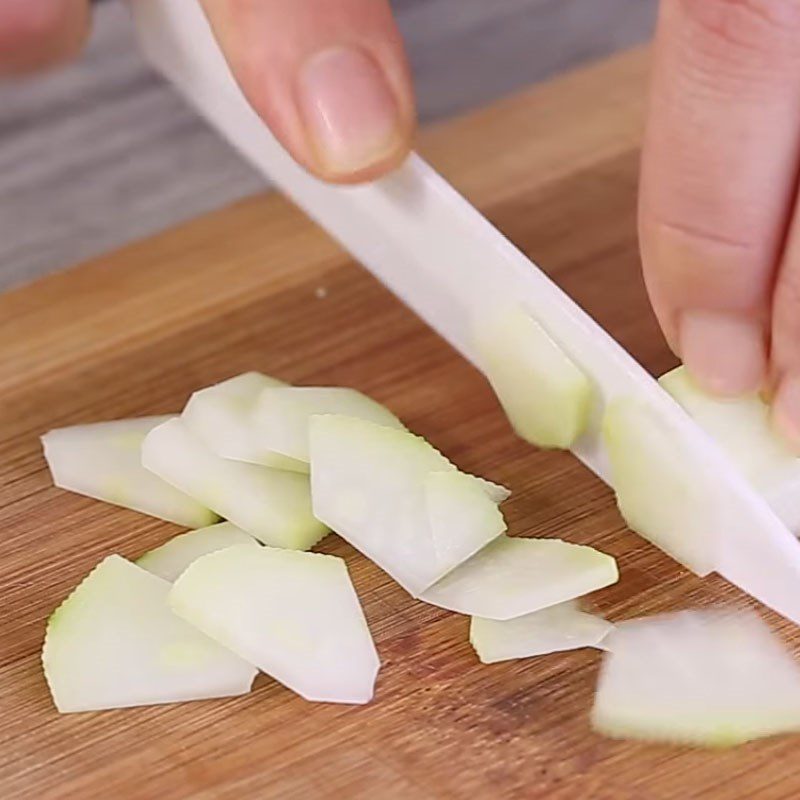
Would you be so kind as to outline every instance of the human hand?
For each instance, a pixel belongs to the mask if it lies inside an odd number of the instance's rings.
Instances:
[[[414,101],[401,38],[393,20],[389,0],[200,0],[235,76],[251,104],[291,154],[311,172],[326,180],[347,183],[372,179],[395,167],[408,153],[415,123]],[[17,74],[57,64],[75,55],[83,45],[89,26],[89,0],[0,0],[0,74]]]
[[[794,448],[800,450],[800,213],[797,202],[800,155],[800,0],[662,0],[658,27],[651,103],[643,153],[639,222],[645,279],[656,313],[669,342],[699,384],[715,394],[732,396],[765,389],[772,395],[774,424]]]

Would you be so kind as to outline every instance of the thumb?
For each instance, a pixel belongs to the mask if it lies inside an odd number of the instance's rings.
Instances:
[[[293,157],[315,175],[329,181],[349,183],[373,179],[399,164],[408,153],[414,128],[414,107],[411,84],[402,44],[387,0],[250,0],[201,0],[207,15],[235,77],[249,101]]]

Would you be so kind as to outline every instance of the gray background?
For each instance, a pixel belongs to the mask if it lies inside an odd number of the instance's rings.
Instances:
[[[89,47],[80,61],[53,74],[0,85],[0,290],[27,281],[263,189],[265,183],[201,122],[143,62],[135,49],[122,0],[108,0],[96,8],[94,30]],[[396,12],[409,49],[423,122],[462,112],[585,61],[596,59],[647,38],[652,28],[656,0],[394,0]]]

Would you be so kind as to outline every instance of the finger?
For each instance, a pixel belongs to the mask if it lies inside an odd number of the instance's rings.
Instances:
[[[668,339],[698,383],[716,394],[735,395],[757,390],[765,377],[771,298],[777,263],[793,198],[800,138],[800,1],[791,0],[662,0],[658,29],[651,105],[643,154],[640,205],[640,231],[645,277],[656,312]]]
[[[0,74],[11,75],[42,69],[65,61],[77,53],[85,40],[89,26],[89,0],[0,0]]]
[[[201,0],[230,66],[247,98],[292,155],[309,170],[328,181],[353,182],[371,179],[396,166],[408,154],[414,126],[414,105],[409,74],[400,37],[386,0],[227,0]]]
[[[776,388],[773,400],[773,418],[778,430],[794,450],[800,454],[800,207],[797,206],[780,268],[773,301],[771,371],[772,382]]]

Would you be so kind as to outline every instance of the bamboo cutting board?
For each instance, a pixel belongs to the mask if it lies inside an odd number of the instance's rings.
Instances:
[[[52,488],[37,439],[48,428],[102,419],[177,411],[192,390],[247,370],[257,369],[296,383],[352,385],[381,400],[463,468],[511,486],[514,494],[505,507],[512,534],[561,537],[600,548],[618,558],[622,580],[594,597],[594,606],[613,620],[743,597],[719,579],[698,580],[624,528],[609,491],[568,454],[538,452],[515,438],[482,377],[285,201],[265,194],[0,298],[0,798],[48,799],[301,798],[547,798],[551,800],[660,800],[664,798],[787,798],[800,796],[800,736],[774,739],[719,753],[607,740],[590,732],[588,716],[600,655],[588,650],[490,666],[480,666],[467,641],[468,619],[414,601],[350,547],[331,535],[321,548],[346,558],[383,661],[375,702],[363,708],[308,704],[263,675],[243,698],[59,717],[50,703],[38,656],[47,615],[99,559],[114,551],[133,558],[179,531],[173,526]],[[635,235],[635,188],[647,56],[639,51],[565,78],[424,134],[422,152],[655,374],[674,366],[647,305],[639,273]],[[796,647],[799,638],[773,617]]]

